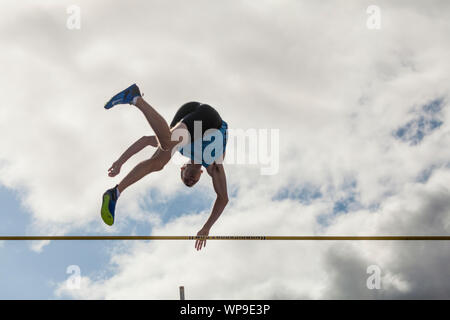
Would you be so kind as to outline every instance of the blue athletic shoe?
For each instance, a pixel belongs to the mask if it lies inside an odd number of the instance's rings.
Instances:
[[[103,220],[106,224],[110,226],[113,225],[114,221],[115,213],[115,209],[117,201],[116,191],[117,185],[113,188],[108,190],[103,194],[103,198],[101,210],[101,216]]]
[[[138,96],[141,97],[141,94],[139,89],[137,85],[133,84],[131,86],[115,95],[106,103],[104,107],[105,109],[109,109],[118,104],[131,104],[134,98]]]

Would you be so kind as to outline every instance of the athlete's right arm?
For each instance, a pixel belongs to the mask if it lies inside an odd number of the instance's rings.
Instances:
[[[142,150],[144,148],[149,145],[156,147],[159,145],[155,136],[143,136],[134,143],[122,154],[118,160],[114,162],[110,169],[108,171],[111,177],[115,176],[120,173],[121,166],[129,159],[135,154]]]
[[[130,146],[121,156],[118,160],[119,164],[124,164],[127,160],[147,146],[151,145],[152,146],[157,147],[158,143],[155,136],[143,136]]]

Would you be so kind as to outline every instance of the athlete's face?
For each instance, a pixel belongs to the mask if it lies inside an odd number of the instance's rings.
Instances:
[[[199,180],[203,171],[202,169],[201,171],[201,167],[190,164],[186,164],[181,167],[181,178],[183,182],[186,186],[191,187],[196,184]]]

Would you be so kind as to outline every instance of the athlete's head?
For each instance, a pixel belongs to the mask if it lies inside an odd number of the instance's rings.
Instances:
[[[198,165],[190,163],[185,163],[181,168],[181,179],[186,186],[191,187],[196,184],[199,180],[203,171],[200,165]]]

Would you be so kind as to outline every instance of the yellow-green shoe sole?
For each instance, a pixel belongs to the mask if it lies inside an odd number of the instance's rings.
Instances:
[[[110,226],[113,225],[114,221],[114,219],[112,215],[111,215],[109,211],[108,206],[110,200],[110,196],[108,194],[104,194],[106,195],[103,195],[103,201],[101,211],[101,216],[103,220],[106,224]]]

